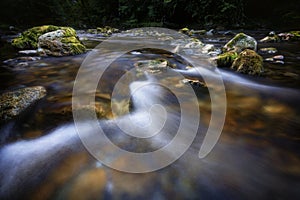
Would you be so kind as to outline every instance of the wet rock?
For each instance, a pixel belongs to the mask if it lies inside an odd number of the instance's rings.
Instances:
[[[39,55],[37,50],[20,50],[22,51],[18,51],[19,56],[20,55],[27,56],[35,56]]]
[[[42,35],[38,38],[38,43],[39,51],[51,56],[63,56],[79,54],[84,53],[86,50],[85,46],[80,42],[78,38],[74,29],[69,29],[71,30],[58,30],[46,33]]]
[[[192,35],[205,35],[207,31],[205,30],[191,30],[189,34]]]
[[[278,37],[283,41],[290,41],[299,40],[300,38],[300,31],[289,31],[291,32],[283,33],[278,34]]]
[[[193,29],[191,30],[185,27],[185,28],[180,29],[179,31],[180,33],[185,34],[189,36],[203,35],[207,33],[207,31],[205,30],[193,30]]]
[[[231,66],[234,61],[238,56],[238,53],[234,51],[229,51],[227,52],[226,52],[217,56],[217,57],[213,59],[216,63],[218,67],[231,67]]]
[[[3,122],[11,119],[17,116],[36,101],[42,98],[46,95],[46,90],[44,87],[40,86],[36,86],[32,87],[28,87],[5,93],[0,95],[0,120]]]
[[[279,42],[280,40],[280,39],[277,34],[273,31],[272,31],[268,34],[269,35],[259,41],[262,42],[266,42],[264,43],[273,42]]]
[[[273,57],[275,60],[284,60],[284,56],[282,55],[277,55]]]
[[[212,29],[206,32],[207,37],[208,36],[212,36],[217,32],[213,29]]]
[[[254,38],[243,33],[239,33],[224,46],[223,49],[224,52],[228,51],[232,51],[232,50],[238,53],[239,53],[246,49],[251,49],[255,51],[256,51],[257,47],[257,42]]]
[[[263,58],[254,51],[249,49],[247,49],[241,52],[233,63],[231,67],[233,69],[237,71],[238,72],[253,75],[259,75],[264,71],[263,64]]]
[[[147,72],[154,74],[156,73],[160,73],[166,70],[167,70],[168,66],[168,61],[163,59],[157,59],[155,60],[145,60],[136,62],[134,65],[136,67],[137,71],[138,72],[142,72],[142,73],[146,71]]]
[[[190,35],[190,30],[186,27],[179,30],[179,32],[183,34]]]
[[[206,44],[202,49],[202,53],[207,54],[210,52],[214,51],[215,50],[215,46],[212,44]]]
[[[270,58],[267,58],[263,61],[270,62],[276,64],[284,64],[284,63],[283,59],[284,61],[284,56],[282,55],[277,55],[275,56],[274,56]]]
[[[42,26],[34,27],[25,31],[19,36],[16,38],[12,40],[12,45],[17,48],[20,49],[37,49],[38,47],[38,38],[42,35],[46,33],[58,30],[63,30],[68,34],[71,36],[75,35],[76,33],[74,29],[69,27],[61,27],[50,25],[46,25]]]
[[[111,35],[111,34],[120,32],[119,29],[114,28],[109,26],[104,26],[106,27],[97,27],[97,33],[99,33]]]
[[[274,54],[278,52],[276,48],[270,47],[266,48],[263,48],[259,49],[259,52],[263,54]]]
[[[20,68],[24,68],[29,66],[30,65],[26,62],[21,62],[17,64],[16,67]]]
[[[23,57],[19,57],[12,59],[10,59],[3,61],[3,63],[6,67],[13,68],[24,68],[29,66],[29,62],[40,60],[42,58],[38,57],[24,56]]]
[[[182,82],[184,84],[189,84],[193,87],[207,87],[205,83],[206,82],[204,82],[200,80],[187,79],[183,79]]]

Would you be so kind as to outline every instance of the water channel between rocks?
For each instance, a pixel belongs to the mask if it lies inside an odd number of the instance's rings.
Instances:
[[[83,147],[72,124],[72,90],[77,71],[87,54],[65,57],[49,57],[30,62],[26,69],[12,70],[0,67],[0,93],[24,86],[44,86],[47,90],[47,96],[38,102],[18,118],[1,127],[1,132],[9,131],[10,135],[1,146],[0,153],[0,180],[2,192],[8,190],[6,198],[17,199],[140,199],[245,199],[249,197],[260,199],[273,199],[295,198],[300,196],[300,148],[299,144],[300,116],[300,47],[299,42],[287,43],[259,44],[259,47],[276,47],[280,54],[285,55],[285,64],[266,64],[268,68],[276,73],[267,77],[251,77],[228,70],[220,69],[226,89],[227,107],[225,123],[220,139],[211,153],[203,159],[198,158],[199,149],[211,118],[211,101],[208,89],[197,83],[201,78],[191,71],[186,71],[182,73],[195,81],[192,86],[197,96],[201,116],[199,133],[192,145],[181,158],[166,168],[146,174],[135,174],[125,173],[110,169],[94,159]],[[101,79],[95,95],[97,115],[103,123],[104,129],[107,125],[105,121],[114,118],[111,109],[111,95],[115,84],[122,74],[133,68],[135,62],[153,59],[165,59],[183,70],[189,63],[169,52],[147,49],[132,53],[125,54],[114,62]],[[150,148],[157,149],[165,145],[164,140],[147,146],[148,142],[143,142],[118,135],[118,129],[113,128],[108,136],[117,145],[130,151],[142,152]],[[178,103],[173,95],[167,92],[161,95],[176,115],[181,114],[177,107]],[[200,38],[204,42],[221,46],[228,40],[227,36]],[[130,102],[120,100],[113,105],[122,117],[131,105]],[[179,80],[165,77],[162,81],[170,85],[185,85]],[[86,42],[91,48],[97,45],[99,38],[90,38]],[[171,132],[179,125],[169,123],[165,130]],[[125,157],[116,161],[116,165],[125,165],[128,161]],[[156,95],[154,91],[148,90],[145,95],[149,99]],[[124,95],[129,92],[129,85],[124,85]],[[23,166],[22,170],[17,171],[13,165]],[[261,34],[257,32],[253,35],[259,38]],[[205,59],[202,65],[207,65]]]

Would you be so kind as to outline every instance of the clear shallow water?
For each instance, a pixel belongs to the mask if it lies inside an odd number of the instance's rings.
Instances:
[[[227,112],[225,124],[220,140],[210,154],[204,159],[198,159],[199,148],[211,117],[211,103],[207,89],[198,86],[194,86],[200,106],[201,116],[201,129],[190,149],[177,161],[170,166],[155,172],[144,174],[131,174],[119,172],[106,167],[92,158],[83,147],[72,125],[66,123],[72,121],[71,108],[71,94],[75,76],[80,65],[86,55],[72,57],[56,58],[48,58],[32,62],[28,69],[13,71],[2,69],[0,74],[1,80],[5,80],[0,85],[2,91],[22,86],[43,85],[48,89],[48,95],[26,114],[6,127],[12,134],[0,151],[0,175],[2,188],[0,194],[10,199],[22,198],[35,199],[171,199],[254,199],[266,199],[273,198],[282,199],[299,197],[300,171],[299,133],[300,128],[299,87],[299,79],[283,76],[279,79],[272,77],[260,77],[256,78],[240,75],[227,70],[222,72],[227,94]],[[130,69],[136,60],[157,57],[170,59],[180,67],[188,63],[174,59],[170,54],[144,51],[142,55],[126,55],[115,62],[101,81],[95,98],[104,110],[103,120],[113,118],[110,108],[110,96],[115,82],[126,70]],[[147,143],[141,143],[119,136],[122,134],[119,130],[103,121],[102,125],[111,131],[110,137],[115,143],[124,148],[130,150],[142,151],[148,148]],[[284,69],[299,74],[299,47],[296,43],[288,44],[284,43],[277,47],[287,54]],[[166,102],[172,102],[168,105],[175,110],[177,104],[173,96],[164,93]],[[128,161],[126,157],[116,160],[118,166],[126,165]],[[174,85],[179,81],[166,78],[167,83]],[[190,77],[194,77],[193,70],[184,72]],[[120,107],[128,106],[128,102],[119,102]],[[152,148],[156,148],[165,143],[155,143]],[[154,92],[149,91],[149,98],[155,96]],[[170,125],[165,128],[170,131],[175,127]],[[270,65],[276,70],[282,66]],[[129,92],[128,87],[124,87],[124,93]],[[57,131],[50,131],[58,127]]]

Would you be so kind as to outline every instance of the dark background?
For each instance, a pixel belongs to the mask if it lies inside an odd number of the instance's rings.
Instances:
[[[161,26],[173,28],[181,28],[186,26],[199,29],[204,28],[251,28],[288,29],[299,29],[300,19],[299,4],[299,0],[248,0],[165,0],[133,0],[131,1],[119,0],[23,0],[0,0],[0,22],[1,28],[12,26],[20,28],[27,28],[38,25],[51,24],[57,25],[72,26],[75,28],[88,28],[108,25],[120,28],[128,28],[144,26]]]

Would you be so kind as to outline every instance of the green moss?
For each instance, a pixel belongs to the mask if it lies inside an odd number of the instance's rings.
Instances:
[[[190,30],[186,27],[179,30],[180,33],[189,34]]]
[[[111,35],[113,33],[119,32],[119,30],[115,28],[113,28],[109,26],[104,26],[106,27],[99,27],[95,30],[97,30],[97,33],[99,33]]]
[[[80,43],[77,37],[71,36],[70,37],[66,37],[62,38],[61,42],[64,43]]]
[[[233,51],[228,51],[230,52],[226,52],[217,56],[216,61],[218,67],[230,67],[234,61],[238,56],[238,53],[237,53]]]
[[[70,51],[73,55],[77,54],[81,54],[85,52],[86,50],[86,48],[83,44],[79,43],[72,43],[70,44],[69,45]]]
[[[242,52],[239,55],[233,63],[231,67],[233,69],[237,71],[238,72],[253,75],[260,75],[264,71],[263,64],[263,58],[254,51],[249,49],[247,49]]]
[[[50,25],[46,25],[42,26],[34,27],[25,31],[18,37],[12,40],[12,45],[17,48],[20,49],[37,49],[38,47],[38,37],[48,32],[59,30],[63,30],[65,31],[65,35],[70,37],[72,36],[76,36],[76,32],[73,28],[69,27],[61,27]]]
[[[290,31],[290,33],[294,35],[297,39],[300,39],[300,31]]]

